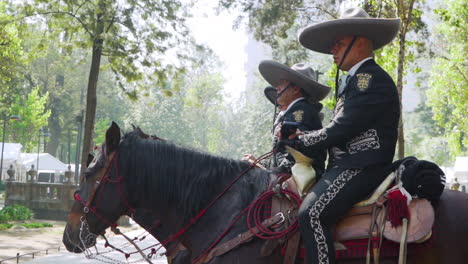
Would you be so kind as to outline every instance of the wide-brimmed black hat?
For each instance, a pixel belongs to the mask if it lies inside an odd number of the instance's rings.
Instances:
[[[291,68],[285,65],[271,60],[265,60],[260,62],[259,66],[259,70],[262,76],[268,83],[274,87],[278,86],[281,80],[286,80],[291,82],[303,89],[306,94],[309,101],[312,102],[317,102],[323,99],[327,96],[331,89],[330,87],[321,84],[316,81],[318,77],[318,73],[308,66],[302,63],[295,64]],[[276,89],[274,98],[276,99]],[[270,98],[266,97],[271,101]]]
[[[340,17],[341,18],[318,23],[307,27],[299,33],[299,42],[305,47],[314,51],[327,54],[331,54],[330,50],[333,46],[337,38],[344,36],[361,36],[373,41],[374,50],[378,49],[386,45],[392,41],[398,33],[400,26],[400,19],[396,18],[392,18],[388,19],[384,18],[372,18],[362,9],[357,7],[345,9],[341,14]]]

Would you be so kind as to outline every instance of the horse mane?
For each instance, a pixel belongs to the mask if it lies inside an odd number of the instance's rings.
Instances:
[[[165,141],[141,138],[136,132],[128,132],[123,138],[119,147],[119,171],[127,180],[131,192],[130,196],[141,201],[148,201],[152,203],[165,204],[169,207],[174,207],[183,210],[185,219],[192,217],[201,210],[221,192],[227,186],[229,182],[250,166],[247,162],[224,158],[181,146]],[[243,206],[247,206],[259,193],[259,189],[263,190],[267,183],[269,177],[261,177],[257,174],[268,174],[257,170],[251,170],[238,181],[233,189],[239,193]]]

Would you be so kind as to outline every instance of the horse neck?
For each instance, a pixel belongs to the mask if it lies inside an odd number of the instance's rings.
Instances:
[[[268,183],[268,173],[260,169],[256,169],[245,175],[245,179],[238,183],[233,185],[225,194],[218,199],[194,225],[190,227],[190,231],[183,235],[180,239],[186,247],[192,251],[194,256],[201,254],[208,246],[216,240],[217,236],[225,231],[241,213],[246,208],[265,190]],[[227,238],[237,235],[247,230],[246,223],[242,216],[239,221],[234,225],[232,230],[228,233]],[[245,192],[250,192],[247,196]]]

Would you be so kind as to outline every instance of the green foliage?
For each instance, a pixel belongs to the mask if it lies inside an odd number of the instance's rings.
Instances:
[[[20,224],[20,225],[25,227],[28,228],[40,228],[53,227],[53,225],[49,223],[22,223],[24,224]]]
[[[16,142],[20,142],[23,146],[22,152],[32,152],[37,143],[39,135],[39,129],[43,127],[47,124],[47,120],[50,115],[50,110],[45,110],[45,107],[48,97],[47,91],[44,95],[40,95],[38,86],[28,94],[27,98],[22,98],[22,96],[16,96],[15,101],[10,110],[10,114],[21,115],[21,121],[11,122],[10,125],[10,130],[14,132],[11,137]]]
[[[40,228],[53,227],[53,225],[49,223],[22,223],[18,225],[21,226],[28,228]],[[0,223],[0,231],[9,229],[14,226],[14,224],[8,223]]]
[[[95,131],[94,142],[98,145],[104,142],[105,142],[105,133],[109,127],[111,123],[111,120],[105,119],[103,120],[99,120],[96,122]]]
[[[9,229],[10,228],[14,225],[12,224],[4,223],[0,223],[0,231]]]
[[[177,51],[177,57],[179,61],[187,60],[188,56],[185,48],[191,44],[192,40],[184,23],[188,4],[183,4],[179,1],[155,0],[147,0],[140,2],[128,0],[124,1],[101,0],[95,1],[44,1],[36,0],[34,4],[26,3],[16,5],[17,11],[20,15],[42,17],[46,19],[47,27],[51,32],[64,32],[70,36],[77,35],[59,44],[69,53],[74,49],[89,50],[92,46],[102,48],[102,54],[108,57],[108,68],[118,75],[118,80],[121,87],[125,89],[127,84],[146,78],[162,86],[175,74],[183,68],[172,62],[168,63],[166,58],[167,53]],[[134,83],[139,86],[143,83]]]
[[[445,8],[436,10],[443,22],[437,26],[437,44],[443,47],[436,54],[432,67],[429,85],[430,89],[426,93],[428,99],[427,103],[433,112],[433,118],[439,126],[444,128],[445,135],[448,139],[450,152],[452,156],[462,155],[467,153],[468,139],[467,135],[468,127],[468,119],[465,112],[468,108],[468,65],[466,62],[466,55],[468,51],[468,45],[465,38],[468,34],[468,5],[465,1],[455,0],[445,1]]]
[[[33,215],[33,212],[28,208],[23,206],[17,205],[13,205],[11,206],[7,206],[1,209],[0,212],[0,223],[4,223],[10,221],[28,220],[32,219]]]
[[[406,113],[406,115],[404,126],[407,132],[405,145],[407,146],[406,151],[407,155],[411,156],[415,156],[420,159],[432,161],[440,165],[447,166],[451,166],[454,158],[450,153],[448,149],[448,143],[441,130],[431,118],[432,113],[428,107],[423,103],[412,113]]]
[[[15,87],[14,86],[15,80],[20,74],[19,68],[23,62],[23,52],[21,46],[21,41],[18,35],[18,28],[17,24],[5,24],[1,22],[11,18],[11,16],[6,14],[6,3],[2,1],[0,4],[0,113],[6,113],[11,103],[12,95],[16,93]]]

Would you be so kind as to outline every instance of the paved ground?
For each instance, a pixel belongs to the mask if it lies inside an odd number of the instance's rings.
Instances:
[[[76,254],[65,251],[44,257],[24,263],[39,264],[57,264],[65,263],[69,264],[78,263],[149,263],[143,259],[141,255],[137,253],[131,255],[129,259],[126,259],[122,253],[114,251],[104,247],[104,241],[100,240],[97,245],[98,251],[101,253],[92,258],[87,259],[83,254]],[[127,252],[134,252],[135,248],[131,245],[125,246],[126,240],[120,236],[114,236],[109,242],[115,246],[122,245],[120,248]],[[156,264],[167,264],[166,257],[159,254],[165,251],[162,249],[161,251],[154,255],[150,262]],[[157,243],[157,240],[150,236],[149,236],[137,244],[141,248],[149,247]],[[125,234],[130,237],[140,236],[144,230],[136,230]],[[143,251],[147,254],[150,253],[150,249]],[[97,252],[94,249],[93,252]]]
[[[82,254],[69,253],[61,243],[65,222],[55,221],[44,221],[55,225],[51,228],[29,229],[12,229],[0,231],[0,264],[9,264],[16,263],[16,259],[5,261],[1,261],[8,258],[14,257],[19,253],[20,255],[29,254],[20,258],[20,263],[31,263],[35,264],[42,263],[52,264],[65,263],[69,264],[78,263],[146,263],[139,254],[134,254],[126,261],[124,256],[120,253],[113,252],[103,247],[103,241],[98,238],[98,250],[101,254],[94,259],[88,259]],[[120,236],[113,236],[109,238],[112,244],[128,252],[136,251],[133,246],[126,246],[126,240]],[[130,227],[121,227],[122,232],[132,238],[145,232],[137,225],[135,224]],[[157,243],[155,239],[148,235],[146,239],[138,243],[138,246],[143,247],[153,245]],[[151,261],[153,264],[167,264],[165,257],[156,254]],[[40,253],[35,253],[33,258],[31,253],[40,251]],[[43,250],[50,248],[47,253]],[[41,222],[37,220],[34,222]]]

